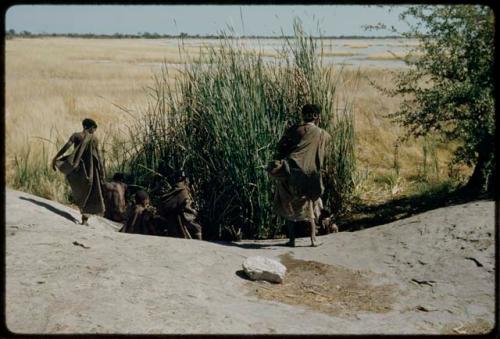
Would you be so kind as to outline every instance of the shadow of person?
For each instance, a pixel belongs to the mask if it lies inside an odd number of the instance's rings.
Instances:
[[[20,197],[20,199],[30,202],[43,207],[54,213],[67,219],[75,223],[79,223],[79,221],[69,213],[56,208],[55,207],[41,201],[35,200],[30,198]]]

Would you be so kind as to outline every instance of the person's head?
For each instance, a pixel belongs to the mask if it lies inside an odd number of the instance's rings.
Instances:
[[[113,181],[118,182],[123,182],[125,181],[125,177],[123,173],[118,172],[116,173],[115,173],[112,179]]]
[[[189,180],[185,171],[181,170],[180,170],[174,173],[174,182],[177,183],[182,182],[189,183]]]
[[[305,122],[312,122],[316,123],[319,122],[320,118],[321,108],[319,105],[315,104],[305,104],[302,108],[302,117]]]
[[[82,121],[82,125],[84,130],[90,133],[94,133],[97,128],[97,124],[96,123],[93,119],[87,118]]]
[[[149,196],[147,192],[143,190],[139,190],[135,195],[135,200],[136,204],[145,205],[149,204],[150,201]]]

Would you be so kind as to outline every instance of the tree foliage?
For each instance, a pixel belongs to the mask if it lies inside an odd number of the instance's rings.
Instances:
[[[461,144],[455,154],[454,162],[464,162],[470,166],[475,165],[474,173],[466,186],[481,191],[487,187],[492,191],[495,168],[495,121],[493,68],[494,64],[494,13],[489,7],[476,5],[437,5],[433,6],[411,6],[401,14],[401,19],[408,23],[410,30],[402,35],[411,38],[417,38],[421,44],[412,51],[416,57],[412,59],[406,59],[409,70],[395,74],[396,85],[394,90],[389,91],[390,95],[397,96],[402,95],[404,99],[398,111],[391,116],[408,129],[408,136],[422,136],[435,131],[447,141],[456,140]]]

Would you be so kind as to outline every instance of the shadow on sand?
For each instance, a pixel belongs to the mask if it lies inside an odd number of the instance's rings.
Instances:
[[[439,208],[462,204],[473,201],[488,199],[493,199],[490,196],[469,194],[461,190],[451,191],[444,189],[418,195],[391,200],[384,203],[372,205],[362,205],[355,207],[352,214],[345,218],[340,218],[336,222],[341,231],[355,231],[364,229],[389,223],[431,210]]]
[[[276,239],[276,243],[268,243],[246,242],[241,242],[219,241],[211,241],[211,242],[219,245],[237,247],[247,249],[271,249],[274,247],[281,247],[290,249],[304,247],[311,247],[308,241],[303,243],[296,243],[294,247],[287,246],[286,243],[289,240],[287,239]],[[295,241],[300,242],[301,237],[297,237]]]
[[[69,213],[56,208],[55,207],[41,201],[35,200],[30,198],[20,197],[19,199],[25,200],[35,204],[43,207],[54,213],[71,221],[75,223],[79,223],[79,220],[74,217]]]
[[[241,278],[248,281],[252,281],[245,272],[244,270],[239,270],[235,272],[236,275]]]
[[[273,247],[288,247],[285,244],[287,240],[285,239],[281,240],[280,238],[279,242],[275,243],[249,243],[243,242],[219,241],[211,241],[211,242],[219,245],[237,247],[247,249],[259,249]]]

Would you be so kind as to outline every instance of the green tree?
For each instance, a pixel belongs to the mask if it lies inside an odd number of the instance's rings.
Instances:
[[[495,154],[495,123],[493,67],[494,57],[494,13],[489,7],[476,5],[437,5],[432,6],[411,6],[399,17],[407,23],[410,29],[404,36],[418,39],[420,43],[415,49],[417,58],[406,60],[409,70],[395,74],[396,88],[387,92],[393,96],[403,96],[404,100],[396,113],[392,114],[392,118],[407,128],[408,136],[420,136],[437,132],[446,141],[459,140],[460,146],[455,153],[454,162],[461,162],[474,167],[473,173],[464,188],[467,192],[480,193],[486,191],[493,192],[496,171]]]

